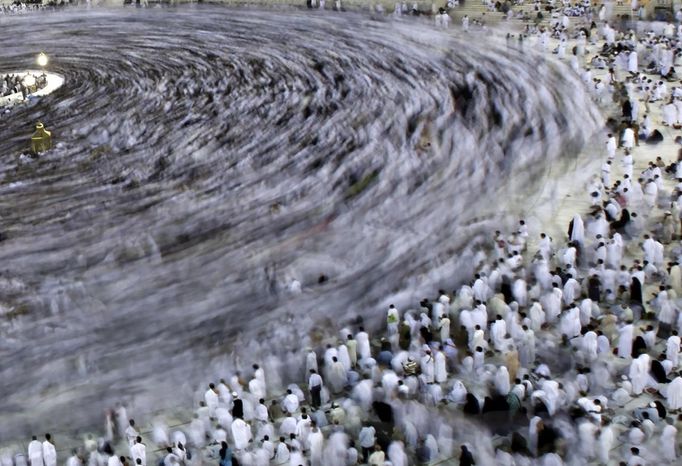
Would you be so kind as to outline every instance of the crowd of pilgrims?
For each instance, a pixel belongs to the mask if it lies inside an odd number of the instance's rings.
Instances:
[[[0,97],[4,97],[16,93],[21,93],[24,99],[25,99],[28,94],[44,87],[47,85],[47,76],[43,74],[41,75],[31,75],[35,83],[30,86],[26,85],[26,75],[18,75],[8,74],[4,76],[0,76]]]
[[[443,290],[405,310],[390,304],[379,327],[359,321],[324,337],[298,355],[299,384],[282,384],[281,374],[266,371],[258,364],[209,383],[201,391],[190,422],[172,428],[161,418],[155,418],[144,433],[121,404],[107,413],[104,434],[99,438],[89,435],[72,451],[59,451],[68,466],[191,465],[207,464],[232,465],[350,466],[358,464],[404,466],[445,460],[443,464],[515,465],[614,464],[636,466],[672,463],[678,459],[678,430],[682,422],[682,377],[680,355],[682,324],[682,208],[682,148],[634,168],[640,141],[659,143],[663,136],[682,128],[681,89],[670,84],[682,29],[668,24],[661,33],[636,37],[633,31],[617,32],[605,22],[590,36],[582,30],[567,60],[589,87],[617,102],[620,114],[604,141],[601,171],[588,178],[584,191],[589,209],[574,215],[562,240],[538,231],[532,232],[523,220],[507,232],[495,231],[476,257],[474,278],[450,293]],[[58,454],[50,434],[31,440],[26,451],[1,454],[1,466],[57,466]],[[603,83],[577,61],[600,35],[604,43],[597,54],[609,71]],[[538,37],[537,46],[548,52],[549,41]]]
[[[44,10],[52,10],[66,6],[70,3],[63,0],[55,1],[57,0],[51,0],[45,3],[39,2],[24,2],[16,1],[10,4],[6,4],[0,5],[0,15],[7,15],[22,14]]]

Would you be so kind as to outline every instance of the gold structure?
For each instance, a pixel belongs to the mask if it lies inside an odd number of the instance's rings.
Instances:
[[[40,153],[51,149],[52,145],[51,132],[46,130],[41,122],[36,123],[36,129],[35,133],[31,136],[31,149],[32,153],[36,155]]]

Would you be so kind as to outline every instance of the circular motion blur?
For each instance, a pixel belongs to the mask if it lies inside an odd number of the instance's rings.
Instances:
[[[575,76],[529,52],[444,34],[419,25],[370,20],[361,16],[242,11],[208,7],[165,11],[65,12],[0,21],[0,70],[20,69],[35,61],[41,66],[64,77],[64,85],[51,94],[1,115],[0,254],[0,356],[11,363],[0,367],[0,434],[26,428],[43,414],[41,429],[50,429],[49,422],[90,422],[122,394],[157,402],[192,393],[191,381],[236,362],[229,357],[248,347],[251,355],[298,348],[307,330],[327,318],[337,322],[360,314],[367,318],[389,297],[409,288],[417,294],[425,279],[453,281],[469,272],[475,235],[508,209],[500,196],[512,183],[531,183],[550,161],[578,149],[595,126],[598,116]],[[39,120],[52,132],[52,149],[36,157],[27,157],[30,133]],[[291,283],[301,283],[304,293],[291,292]]]

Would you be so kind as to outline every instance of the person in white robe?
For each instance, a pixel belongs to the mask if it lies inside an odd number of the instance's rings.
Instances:
[[[506,322],[501,318],[503,317],[497,314],[495,322],[491,325],[490,334],[495,350],[500,351],[504,348],[506,341],[506,337],[507,331]]]
[[[486,339],[485,341],[485,336],[484,332],[479,325],[476,325],[473,332],[470,335],[470,342],[469,347],[472,352],[478,347],[485,349],[487,349],[488,345]]]
[[[631,322],[627,322],[626,324],[619,329],[618,353],[618,357],[625,358],[629,358],[631,357],[634,332],[634,328]]]
[[[643,189],[644,195],[644,201],[646,205],[650,208],[652,208],[656,206],[658,195],[658,188],[654,180],[649,180],[645,185]],[[650,262],[654,263],[653,261]]]
[[[569,338],[573,338],[579,335],[581,330],[579,308],[573,307],[565,312],[561,319],[560,328],[561,334],[568,336]]]
[[[511,389],[508,369],[502,365],[497,370],[494,380],[495,386],[497,391],[500,395],[504,396],[508,395]]]
[[[285,442],[285,438],[281,437],[276,449],[274,460],[275,464],[283,464],[289,461],[290,457],[290,452],[288,447]]]
[[[516,302],[517,302],[520,307],[526,307],[528,302],[527,297],[527,285],[526,281],[521,278],[519,278],[514,281],[512,289],[512,293]]]
[[[317,355],[312,349],[308,349],[307,353],[306,354],[306,374],[309,374],[311,369],[314,369],[317,373],[318,371]]]
[[[663,459],[669,462],[674,462],[677,458],[676,450],[677,438],[677,430],[673,424],[668,422],[663,429],[660,438],[660,451],[663,457]]]
[[[330,344],[328,344],[325,350],[323,358],[325,367],[329,370],[333,362],[334,357],[338,358],[338,349]]]
[[[398,333],[398,328],[400,321],[400,317],[398,311],[392,303],[387,311],[387,331],[389,336]]]
[[[632,383],[632,393],[635,395],[640,395],[647,386],[649,380],[650,362],[650,356],[647,354],[642,354],[631,362],[629,373],[629,377]]]
[[[328,378],[329,386],[333,394],[337,394],[341,392],[347,383],[347,372],[345,368],[342,363],[337,360],[339,359],[333,356],[332,363],[330,370]]]
[[[533,366],[535,362],[536,351],[535,350],[535,332],[527,326],[525,325],[522,327],[523,333],[519,343],[519,362],[522,367],[529,368]]]
[[[447,397],[449,402],[456,404],[464,404],[466,400],[466,396],[468,392],[464,384],[460,380],[456,379],[453,381],[453,385]]]
[[[191,444],[197,448],[201,448],[204,446],[206,437],[207,430],[204,422],[202,421],[197,413],[195,413],[189,427],[188,432],[191,440]]]
[[[51,441],[51,436],[49,433],[45,435],[45,439],[42,443],[42,454],[44,466],[57,466],[57,453],[55,447]]]
[[[232,398],[231,391],[226,381],[221,378],[217,386],[215,387],[218,394],[219,400],[222,403],[230,407],[232,403]]]
[[[232,423],[231,428],[232,438],[233,436],[235,450],[245,450],[248,446],[250,439],[251,441],[252,435],[251,430],[248,424],[243,420],[239,418],[235,418]]]
[[[597,428],[592,422],[586,421],[580,424],[578,428],[580,451],[584,459],[591,460],[595,455],[595,435]]]
[[[678,374],[668,385],[665,390],[665,394],[667,405],[668,410],[678,410],[682,408],[682,377]]]
[[[542,419],[538,416],[534,416],[529,423],[528,431],[528,435],[529,443],[528,441],[529,450],[535,455],[537,454],[538,438],[538,434],[543,425]]]
[[[609,187],[611,184],[611,171],[612,161],[608,160],[602,164],[601,171],[601,182],[604,187]],[[602,195],[598,195],[600,196],[596,198],[592,202],[593,206],[599,205],[600,200]]]
[[[31,441],[28,446],[28,450],[27,454],[29,463],[30,466],[43,466],[43,451],[41,442],[37,440],[37,436],[33,436]]]
[[[313,423],[309,436],[308,440],[310,452],[310,466],[323,466],[324,437],[321,431],[315,423]]]
[[[215,418],[215,411],[218,406],[219,402],[219,396],[214,384],[210,383],[208,388],[204,395],[204,400],[208,409],[210,418]]]
[[[69,457],[66,462],[66,466],[82,466],[83,463],[78,455],[76,450],[74,450],[72,456]]]
[[[161,418],[155,418],[152,424],[152,438],[154,443],[164,448],[170,446],[170,442],[168,434],[168,427],[165,420]]]
[[[472,287],[475,299],[483,303],[487,302],[488,298],[489,298],[490,290],[487,284],[484,280],[480,275],[481,274],[476,274],[476,278]]]
[[[360,405],[362,409],[367,410],[369,409],[373,401],[373,391],[374,385],[372,380],[366,379],[358,383],[353,387],[352,394],[352,398]],[[408,380],[412,378],[408,378]]]
[[[681,341],[677,331],[673,329],[672,334],[667,340],[666,345],[666,358],[672,363],[672,367],[676,368],[678,365],[679,354]]]
[[[633,50],[629,53],[628,58],[628,72],[635,74],[638,72],[638,57],[637,52]]]
[[[302,414],[296,426],[295,434],[298,440],[300,441],[302,449],[306,451],[309,450],[309,436],[312,430],[312,423],[310,419],[306,414]]]
[[[608,425],[602,426],[601,431],[599,435],[597,447],[597,457],[600,463],[605,465],[609,463],[610,454],[616,440],[616,436],[612,426],[610,424]]]
[[[409,463],[408,458],[404,450],[403,442],[399,441],[392,441],[387,450],[387,455],[390,462],[392,466],[408,466]]]
[[[534,331],[539,331],[545,322],[545,313],[542,306],[539,302],[534,302],[529,310],[530,322],[531,323],[530,328]]]
[[[363,327],[360,327],[358,332],[355,337],[355,339],[357,342],[357,350],[359,359],[365,359],[371,357],[371,353],[369,337],[368,333],[364,329]]]
[[[611,160],[615,157],[617,146],[617,142],[615,136],[612,135],[614,134],[609,133],[608,136],[606,144],[606,150],[608,159]]]
[[[185,433],[181,430],[174,430],[172,433],[171,438],[172,444],[175,448],[180,449],[178,448],[182,445],[183,449],[187,444],[187,439]],[[140,437],[140,441],[141,443],[141,439]]]
[[[564,286],[563,293],[563,301],[566,306],[570,305],[579,297],[580,293],[580,286],[576,279],[570,274],[567,275],[568,278]]]
[[[676,293],[678,297],[682,297],[682,270],[679,265],[676,263],[670,267],[670,271],[668,277],[668,283]]]
[[[115,409],[115,417],[116,421],[117,433],[120,438],[124,438],[124,433],[129,424],[129,420],[125,406],[121,403],[117,403]]]
[[[435,361],[432,355],[430,350],[427,350],[420,360],[421,371],[421,375],[425,383],[433,383],[435,380]]]
[[[289,414],[293,414],[297,412],[299,408],[299,399],[291,390],[287,390],[287,393],[284,398],[282,402],[282,406],[285,412]]]
[[[630,150],[634,149],[635,143],[635,136],[634,131],[630,126],[624,129],[621,141],[624,148]]]
[[[451,322],[447,315],[443,315],[440,319],[439,324],[439,328],[438,328],[440,340],[444,344],[450,337],[450,326]]]
[[[600,331],[598,331],[597,344],[597,354],[604,354],[611,355],[611,348],[609,340],[607,336]]]
[[[582,337],[581,344],[582,353],[584,357],[586,362],[590,363],[594,362],[597,358],[598,345],[597,338],[597,334],[593,331],[589,331]]]
[[[561,312],[561,306],[563,294],[562,290],[560,289],[554,284],[551,292],[545,294],[541,300],[543,310],[545,311],[545,318],[546,322],[551,323],[555,322]]]
[[[140,463],[142,466],[146,466],[147,462],[146,457],[146,446],[142,443],[142,439],[138,436],[135,441],[134,445],[130,449],[130,453],[134,464],[137,464],[137,459],[140,459]]]
[[[447,364],[445,355],[442,351],[436,350],[434,354],[434,378],[435,382],[440,384],[446,382],[448,375],[447,368]]]

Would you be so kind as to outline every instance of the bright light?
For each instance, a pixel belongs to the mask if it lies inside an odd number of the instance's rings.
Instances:
[[[37,57],[37,63],[40,67],[44,67],[47,66],[48,62],[48,56],[44,53],[41,52]]]
[[[30,87],[36,84],[36,80],[35,77],[29,74],[30,75],[25,76],[23,80],[24,85]]]

